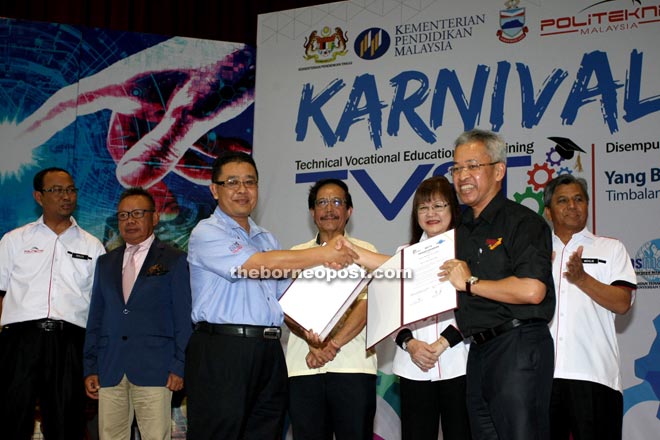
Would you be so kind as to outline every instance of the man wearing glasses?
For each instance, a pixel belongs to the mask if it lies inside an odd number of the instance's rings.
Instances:
[[[376,408],[377,359],[375,351],[366,351],[366,311],[367,313],[366,288],[340,320],[321,347],[305,339],[305,335],[294,322],[286,322],[292,332],[288,340],[286,357],[289,377],[289,409],[294,439],[312,439],[329,438],[357,440],[373,438],[373,424]],[[345,228],[353,209],[352,198],[347,186],[341,179],[325,179],[317,182],[309,190],[308,207],[318,231],[314,239],[296,246],[292,249],[308,249],[320,246],[341,235],[360,247],[376,252],[374,245],[346,235]]]
[[[441,268],[441,281],[449,280],[459,293],[456,320],[463,335],[472,339],[467,365],[467,404],[473,439],[508,440],[549,439],[549,408],[553,371],[553,343],[547,326],[554,312],[555,296],[551,265],[552,244],[550,228],[543,218],[528,208],[507,199],[502,191],[506,168],[506,143],[495,133],[475,129],[464,133],[455,142],[454,165],[451,169],[454,186],[461,201],[468,207],[456,232],[456,259],[448,260]],[[451,345],[461,341],[450,341]]]
[[[188,347],[185,374],[188,403],[188,439],[243,439],[268,440],[281,438],[287,399],[287,373],[283,350],[279,340],[284,316],[278,300],[289,280],[270,278],[273,274],[291,276],[290,269],[302,269],[329,262],[344,266],[351,264],[355,255],[347,248],[337,249],[333,241],[322,247],[296,251],[281,251],[278,242],[272,234],[255,223],[250,216],[258,202],[258,175],[255,161],[245,153],[226,152],[214,160],[210,190],[219,205],[210,217],[200,222],[192,231],[189,243],[189,257],[193,302],[192,319],[195,325]]]
[[[142,439],[171,439],[171,406],[172,392],[183,389],[185,349],[192,331],[190,282],[186,253],[163,243],[153,234],[159,218],[152,195],[142,188],[129,188],[120,197],[117,212],[119,232],[126,245],[118,248],[99,258],[94,281],[84,349],[85,386],[88,397],[99,400],[99,431],[101,439],[129,439],[134,412]]]
[[[105,252],[102,243],[79,226],[72,215],[76,207],[77,191],[72,177],[66,170],[59,168],[47,168],[37,173],[33,180],[33,197],[42,209],[42,216],[37,220],[6,233],[0,242],[0,294],[3,298],[0,339],[0,422],[3,438],[20,439],[31,438],[34,428],[35,407],[38,400],[42,418],[42,429],[45,439],[82,439],[85,428],[84,406],[85,400],[82,378],[82,351],[91,290],[97,258]]]

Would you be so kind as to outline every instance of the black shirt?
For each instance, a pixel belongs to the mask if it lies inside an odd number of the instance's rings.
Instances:
[[[497,280],[512,276],[520,278],[535,278],[545,283],[547,289],[545,299],[539,304],[509,304],[495,301],[477,296],[473,297],[461,292],[458,297],[458,308],[455,313],[459,328],[465,337],[507,322],[514,318],[521,319],[539,318],[550,321],[554,313],[555,297],[551,260],[552,248],[551,230],[545,220],[531,209],[507,199],[500,191],[475,220],[473,211],[470,207],[463,213],[462,222],[456,232],[456,257],[467,263],[473,275],[484,280]]]

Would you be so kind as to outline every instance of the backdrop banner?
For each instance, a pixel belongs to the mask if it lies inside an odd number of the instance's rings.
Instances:
[[[550,179],[566,172],[588,180],[592,199],[589,227],[596,234],[617,237],[625,243],[637,272],[639,288],[633,310],[617,319],[625,394],[624,439],[655,438],[660,428],[658,417],[660,342],[657,337],[660,320],[660,231],[658,224],[660,189],[660,76],[660,3],[647,0],[562,0],[542,1],[352,0],[259,16],[254,151],[261,172],[259,222],[273,231],[285,246],[308,240],[315,231],[305,204],[310,184],[323,177],[345,179],[353,195],[354,211],[349,227],[351,235],[375,244],[381,251],[390,253],[407,240],[412,196],[420,181],[434,175],[445,175],[452,162],[453,140],[463,131],[477,127],[500,132],[509,145],[505,195],[542,214],[542,188]],[[379,406],[374,436],[388,440],[399,438],[397,385],[391,373],[392,348],[389,341],[379,348]]]
[[[0,236],[14,228],[37,219],[41,211],[32,196],[32,179],[40,169],[55,166],[67,169],[72,175],[79,190],[78,207],[74,215],[82,227],[99,238],[109,250],[121,244],[115,214],[119,196],[127,186],[144,186],[154,195],[161,220],[155,231],[159,238],[186,250],[190,230],[217,206],[208,189],[211,163],[219,152],[228,149],[252,152],[255,50],[242,44],[85,28],[59,24],[0,19],[0,44],[3,73],[0,77],[0,192]],[[173,438],[185,439],[185,411],[178,406],[173,413]]]

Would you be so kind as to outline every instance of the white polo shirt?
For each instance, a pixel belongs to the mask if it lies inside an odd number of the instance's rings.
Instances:
[[[45,225],[41,216],[37,221],[29,223],[5,234],[0,242],[0,290],[6,291],[0,324],[5,325],[13,323],[46,318],[62,320],[85,328],[88,314],[95,267],[98,257],[106,252],[99,240],[79,227],[74,218],[71,216],[71,226],[59,236]]]
[[[556,293],[556,303],[555,314],[550,324],[550,330],[555,343],[555,378],[580,380],[598,383],[622,392],[619,352],[614,322],[616,314],[601,306],[573,284],[569,283],[561,274],[566,271],[566,262],[579,246],[584,246],[582,257],[585,272],[604,284],[636,288],[636,276],[629,256],[623,244],[616,239],[596,236],[586,229],[574,235],[566,246],[553,233],[553,275]],[[634,300],[634,291],[631,297],[631,305]]]

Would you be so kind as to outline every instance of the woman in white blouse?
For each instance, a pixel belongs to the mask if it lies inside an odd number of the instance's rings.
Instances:
[[[400,380],[402,440],[437,440],[441,425],[443,440],[467,440],[471,438],[466,405],[466,366],[469,344],[462,342],[449,349],[449,335],[458,333],[453,311],[447,311],[399,329],[394,335],[398,346],[393,363],[393,370]],[[437,176],[424,180],[417,189],[413,199],[413,207],[411,215],[411,236],[409,244],[414,244],[445,232],[455,227],[459,218],[459,204],[451,184],[443,177]],[[358,262],[373,270],[390,257],[354,247],[359,256]]]

